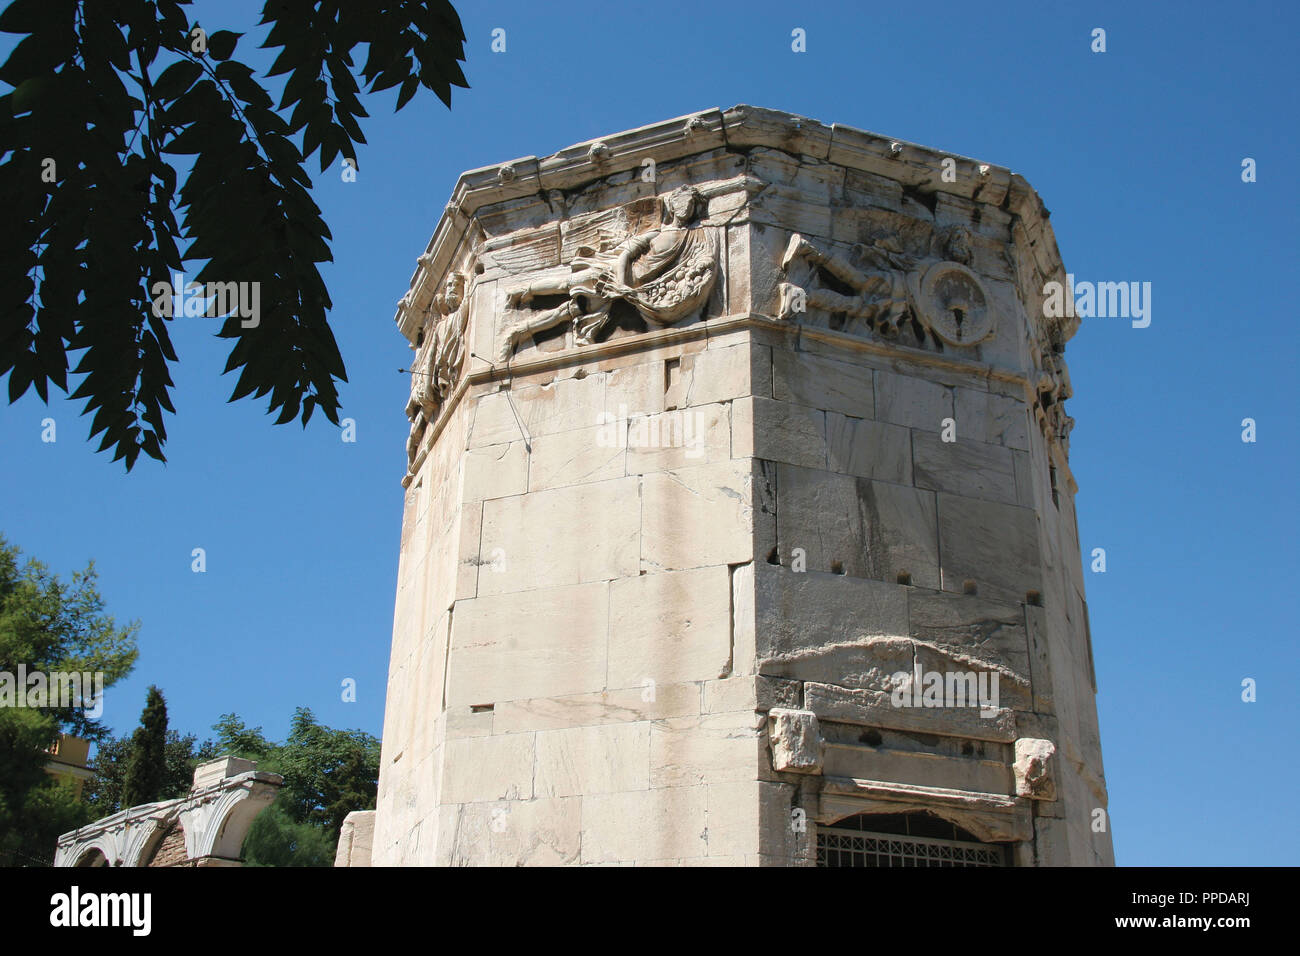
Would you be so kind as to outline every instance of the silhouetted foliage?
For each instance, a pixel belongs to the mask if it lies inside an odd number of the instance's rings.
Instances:
[[[458,15],[446,0],[345,3],[335,0],[267,0],[259,26],[269,27],[263,46],[279,51],[267,76],[286,76],[278,105],[247,65],[233,58],[243,33],[205,30],[185,16],[188,0],[112,3],[95,0],[15,0],[0,15],[0,31],[24,35],[0,70],[11,90],[0,96],[0,203],[6,222],[0,233],[0,376],[7,376],[11,403],[32,388],[48,403],[49,384],[68,391],[69,353],[79,353],[73,399],[84,399],[94,436],[130,469],[141,452],[164,461],[165,412],[174,412],[170,366],[178,360],[168,333],[173,275],[198,262],[197,283],[247,283],[258,292],[257,314],[251,318],[195,295],[203,315],[225,319],[217,335],[234,341],[224,371],[240,371],[230,399],[266,396],[279,424],[300,416],[304,427],[316,408],[338,425],[338,381],[347,381],[344,364],[326,317],[332,304],[317,265],[330,259],[330,233],[311,195],[306,162],[318,153],[322,172],[340,155],[356,165],[356,145],[365,142],[359,119],[368,116],[357,95],[398,87],[397,110],[423,85],[450,107],[451,86],[467,86],[460,67],[465,37]]]

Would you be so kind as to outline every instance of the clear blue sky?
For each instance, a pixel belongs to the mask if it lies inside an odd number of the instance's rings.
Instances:
[[[94,557],[113,614],[143,620],[137,672],[109,694],[105,718],[120,733],[136,723],[149,682],[165,689],[173,727],[202,734],[228,710],[282,738],[294,706],[309,706],[329,725],[381,731],[401,516],[408,350],[391,317],[460,171],[707,108],[749,103],[854,126],[1012,167],[1043,195],[1068,269],[1081,279],[1151,281],[1152,325],[1139,330],[1116,318],[1086,321],[1066,353],[1075,387],[1072,459],[1083,550],[1107,549],[1108,573],[1086,575],[1117,862],[1122,864],[1296,864],[1300,840],[1286,796],[1300,786],[1296,757],[1297,565],[1296,453],[1297,263],[1296,7],[1289,3],[775,3],[543,3],[459,4],[467,35],[469,91],[456,91],[451,113],[426,92],[395,116],[393,90],[371,98],[358,182],[317,174],[316,196],[336,239],[326,277],[335,305],[331,320],[349,370],[343,414],[356,419],[358,442],[347,445],[326,421],[275,427],[255,402],[226,405],[225,347],[198,318],[173,323],[179,355],[166,467],[142,458],[131,476],[87,444],[78,405],[59,398],[47,409],[32,395],[0,410],[0,532],[65,575]],[[257,3],[197,3],[206,26],[247,31],[259,43]],[[1258,183],[1240,181],[1242,158],[1258,160]],[[40,420],[55,417],[59,441],[42,444]],[[1107,53],[1090,52],[1092,28],[1107,30]],[[358,680],[358,702],[339,700],[344,677]],[[1257,419],[1258,443],[1240,441],[1244,417]],[[1258,680],[1258,702],[1240,701],[1244,677]],[[207,573],[190,572],[194,547],[207,549]],[[790,51],[793,28],[807,30],[807,53]],[[506,29],[506,53],[489,52],[494,27]]]

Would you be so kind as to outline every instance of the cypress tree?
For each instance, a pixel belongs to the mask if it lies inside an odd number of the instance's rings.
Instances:
[[[166,703],[163,696],[156,686],[150,685],[140,727],[134,732],[122,790],[122,809],[161,800],[167,776],[166,757],[167,719]]]

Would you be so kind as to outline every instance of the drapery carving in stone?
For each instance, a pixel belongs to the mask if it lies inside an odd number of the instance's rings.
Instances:
[[[779,285],[778,318],[789,318],[812,307],[857,321],[886,338],[895,338],[908,322],[915,322],[935,339],[961,346],[975,345],[993,332],[992,319],[983,285],[967,266],[973,258],[968,230],[953,225],[936,236],[936,253],[925,257],[906,255],[893,238],[878,238],[872,243],[855,245],[851,259],[827,249],[798,233],[792,236],[780,265],[788,280]],[[853,290],[847,293],[828,287],[832,282]]]
[[[612,305],[620,300],[630,304],[650,325],[669,325],[690,315],[705,303],[719,272],[716,240],[709,229],[696,223],[705,201],[697,189],[686,185],[661,198],[662,226],[626,238],[609,249],[579,248],[567,271],[538,276],[508,291],[506,303],[509,312],[497,342],[496,362],[506,362],[517,344],[529,336],[571,320],[577,345],[591,344],[608,323]],[[537,310],[527,309],[535,296],[566,295],[569,300],[553,309]]]
[[[1075,423],[1074,419],[1065,412],[1064,401],[1072,396],[1072,387],[1062,351],[1052,350],[1044,351],[1039,357],[1042,366],[1036,386],[1038,413],[1044,423],[1045,432],[1060,442],[1068,443],[1070,433]]]
[[[408,444],[408,463],[413,463],[427,425],[435,420],[439,408],[458,380],[466,355],[465,339],[468,316],[468,303],[466,293],[466,276],[462,273],[453,271],[448,274],[442,292],[436,295],[425,319],[415,361],[412,366],[411,391],[406,410],[408,418],[412,422]]]

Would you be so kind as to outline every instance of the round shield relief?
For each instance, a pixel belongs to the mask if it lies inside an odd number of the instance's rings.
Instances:
[[[926,272],[921,283],[919,305],[930,328],[945,342],[958,346],[973,346],[990,336],[993,331],[993,321],[986,294],[977,276],[967,267],[957,262],[945,261],[933,264]]]

